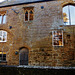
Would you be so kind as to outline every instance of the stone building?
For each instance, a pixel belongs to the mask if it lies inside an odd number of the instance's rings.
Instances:
[[[40,66],[75,66],[75,0],[22,0],[5,0],[2,2],[0,2],[0,65],[23,65]]]

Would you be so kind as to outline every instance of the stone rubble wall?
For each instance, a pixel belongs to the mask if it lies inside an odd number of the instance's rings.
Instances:
[[[40,66],[75,66],[75,38],[74,40],[75,36],[75,26],[65,26],[64,28],[63,23],[62,8],[62,4],[65,4],[65,2],[61,1],[49,1],[51,2],[46,2],[36,3],[20,5],[7,7],[0,8],[0,11],[2,11],[6,10],[8,12],[6,13],[7,19],[7,23],[4,25],[0,25],[0,29],[3,30],[7,31],[8,33],[8,38],[6,43],[0,43],[0,51],[3,47],[3,50],[7,52],[7,57],[6,55],[7,63],[3,62],[5,63],[0,63],[0,64],[13,65],[19,65],[19,50],[21,47],[25,47],[29,49],[29,61],[28,65],[30,65],[35,66],[33,65]],[[62,26],[64,37],[63,36],[64,42],[64,46],[62,47],[53,47],[52,44],[52,30],[57,29],[62,27],[60,26]],[[32,6],[34,7],[34,20],[30,22],[25,22],[24,19],[24,8],[22,7],[29,7]],[[20,13],[18,14],[17,14],[11,9],[13,9]],[[15,55],[15,51],[18,51],[18,55]],[[44,6],[44,9],[41,9],[41,6]],[[70,38],[68,38],[68,35],[70,35]],[[12,26],[11,30],[10,27],[10,26]],[[69,3],[70,0],[67,2]]]

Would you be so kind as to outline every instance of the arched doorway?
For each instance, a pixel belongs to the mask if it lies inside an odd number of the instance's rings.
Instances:
[[[20,48],[19,59],[19,64],[22,65],[28,65],[28,53],[29,53],[28,49],[23,47],[24,48]]]

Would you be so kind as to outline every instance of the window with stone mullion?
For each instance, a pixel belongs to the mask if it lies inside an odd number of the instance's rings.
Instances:
[[[5,14],[1,14],[0,17],[0,24],[5,24],[6,22],[6,15]]]
[[[1,51],[0,54],[0,61],[6,61],[6,52]]]
[[[33,10],[28,9],[28,11],[26,8],[25,13],[25,21],[32,21],[33,19]]]
[[[75,25],[75,5],[67,5],[63,7],[63,15],[64,25]]]

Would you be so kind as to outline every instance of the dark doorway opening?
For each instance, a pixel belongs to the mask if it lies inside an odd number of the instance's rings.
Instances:
[[[29,52],[27,48],[20,48],[19,61],[21,66],[22,65],[28,65],[28,56]]]

